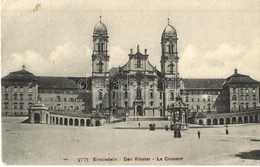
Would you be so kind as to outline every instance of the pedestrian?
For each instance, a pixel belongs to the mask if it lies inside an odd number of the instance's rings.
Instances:
[[[226,128],[226,135],[230,134],[229,133],[229,131],[227,127]]]
[[[138,125],[140,129],[140,122],[138,122]]]
[[[200,131],[197,132],[198,136],[198,139],[200,139]]]

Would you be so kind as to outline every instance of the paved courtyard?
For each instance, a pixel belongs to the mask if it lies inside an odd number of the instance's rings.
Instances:
[[[225,135],[225,127],[221,126],[214,128],[192,128],[182,132],[182,138],[173,138],[173,132],[162,130],[149,131],[148,129],[113,129],[118,124],[108,125],[104,127],[78,127],[47,125],[20,123],[27,118],[2,118],[2,159],[4,163],[9,164],[68,164],[85,165],[90,164],[94,165],[103,164],[125,164],[129,165],[138,164],[157,164],[161,165],[166,164],[179,164],[190,165],[194,164],[209,165],[260,165],[260,124],[254,124],[240,125],[229,127],[230,135]],[[199,141],[196,134],[199,129],[201,133],[201,138]],[[134,123],[124,123],[131,125]]]

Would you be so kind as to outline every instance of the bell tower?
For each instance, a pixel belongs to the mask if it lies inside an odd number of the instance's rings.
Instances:
[[[95,26],[93,34],[93,44],[92,63],[92,76],[103,77],[108,77],[109,75],[108,71],[109,67],[109,63],[108,46],[108,40],[109,36],[108,35],[106,26],[102,23],[101,19],[101,15],[100,18],[100,22]]]
[[[174,78],[178,77],[179,73],[178,72],[178,59],[179,59],[178,55],[177,46],[177,42],[178,38],[177,37],[177,33],[174,27],[170,25],[170,21],[168,18],[168,24],[164,30],[161,37],[161,48],[162,52],[161,59],[161,71],[163,76],[168,78],[169,77]]]
[[[101,113],[109,113],[110,111],[109,94],[109,63],[108,44],[108,40],[109,36],[108,35],[106,26],[102,23],[101,19],[101,15],[100,17],[100,22],[94,27],[93,38],[93,43],[92,64],[92,76],[91,80],[92,102],[92,113],[98,112]]]
[[[177,33],[175,29],[171,24],[170,26],[170,21],[168,18],[168,24],[165,28],[162,34],[161,39],[161,59],[160,64],[161,62],[161,70],[162,76],[165,82],[164,81],[165,86],[164,95],[164,105],[166,110],[167,110],[166,115],[170,116],[168,115],[171,113],[166,109],[174,105],[178,96],[180,96],[180,82],[178,68],[178,60],[179,60],[177,48],[177,42],[178,38],[177,37]]]

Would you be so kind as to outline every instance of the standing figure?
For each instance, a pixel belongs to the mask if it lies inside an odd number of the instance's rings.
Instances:
[[[140,129],[140,122],[138,122],[138,125]]]
[[[200,131],[197,132],[198,136],[198,139],[200,139]]]
[[[226,128],[226,135],[230,134],[229,133],[229,131],[227,127]]]

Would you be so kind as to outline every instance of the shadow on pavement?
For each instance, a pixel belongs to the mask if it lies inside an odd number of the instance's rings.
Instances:
[[[236,157],[240,157],[242,159],[249,159],[256,160],[260,160],[260,150],[251,150],[253,151],[245,152],[240,152],[240,153],[235,155]]]

